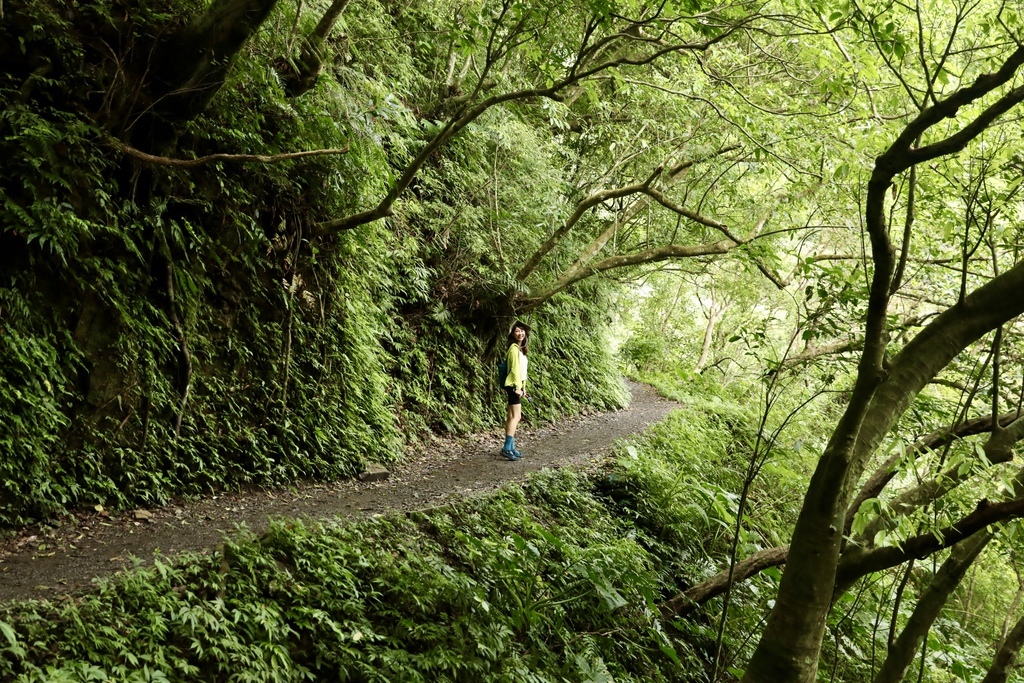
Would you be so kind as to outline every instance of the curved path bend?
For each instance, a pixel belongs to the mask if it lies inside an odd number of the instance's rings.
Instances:
[[[627,382],[633,397],[629,408],[618,411],[587,414],[537,428],[521,423],[517,443],[527,456],[514,463],[498,457],[502,430],[456,438],[438,438],[411,451],[386,480],[371,482],[352,480],[319,484],[303,484],[289,490],[280,489],[218,494],[161,508],[123,512],[89,511],[66,516],[49,527],[27,529],[0,543],[0,602],[31,598],[56,598],[86,587],[96,578],[106,577],[132,564],[132,558],[150,559],[156,551],[164,555],[212,549],[240,523],[259,534],[267,527],[270,519],[283,517],[352,518],[434,507],[453,500],[482,493],[546,467],[586,467],[608,455],[615,440],[637,434],[681,405],[658,396],[650,386]]]

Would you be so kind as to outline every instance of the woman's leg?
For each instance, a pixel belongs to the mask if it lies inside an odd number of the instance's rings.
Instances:
[[[506,434],[504,450],[511,452],[517,459],[523,456],[515,446],[515,435],[518,424],[521,418],[521,404],[513,404],[508,406],[508,413],[506,423]]]
[[[502,455],[508,459],[515,460],[522,456],[515,449],[514,437],[521,417],[521,395],[515,392],[514,388],[506,386],[505,391],[508,399],[505,428],[505,440],[502,450]]]
[[[514,437],[516,432],[517,426],[521,418],[521,405],[517,404],[508,406],[505,430],[505,435],[508,437]]]

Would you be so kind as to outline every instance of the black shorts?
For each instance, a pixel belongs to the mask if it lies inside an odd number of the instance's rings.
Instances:
[[[503,387],[506,393],[508,405],[520,405],[522,401],[522,396],[516,393],[515,387],[507,385]]]

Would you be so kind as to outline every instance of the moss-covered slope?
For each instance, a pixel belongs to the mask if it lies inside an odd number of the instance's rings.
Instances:
[[[506,111],[486,116],[429,162],[391,218],[334,235],[314,235],[317,222],[350,212],[379,196],[419,144],[437,112],[436,47],[420,40],[447,10],[431,5],[360,2],[356,20],[330,42],[331,60],[314,89],[296,98],[285,92],[284,61],[317,17],[292,2],[270,3],[232,54],[227,37],[201,59],[192,52],[209,11],[206,3],[184,0],[85,0],[74,2],[7,0],[0,30],[0,441],[0,525],[14,525],[86,503],[150,503],[221,487],[351,475],[368,458],[386,461],[399,456],[401,443],[428,430],[472,430],[501,419],[491,360],[509,322],[513,262],[544,237],[533,214],[558,195],[562,183],[548,134]],[[580,287],[530,317],[536,329],[532,385],[539,419],[590,406],[617,406],[626,399],[604,345],[603,289]],[[508,160],[500,180],[506,197],[498,236],[489,199],[474,194],[498,172],[489,161],[499,147]],[[275,155],[314,150],[344,151],[278,161],[227,160],[188,162],[212,155]],[[201,80],[184,83],[184,70]]]

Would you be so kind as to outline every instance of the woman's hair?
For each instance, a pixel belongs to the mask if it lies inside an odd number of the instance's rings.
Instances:
[[[514,336],[514,332],[517,327],[523,329],[526,333],[521,344],[519,344],[521,350],[524,355],[528,355],[528,350],[529,336],[531,330],[529,326],[517,321],[511,326],[508,338],[508,345],[510,346],[518,343]]]

